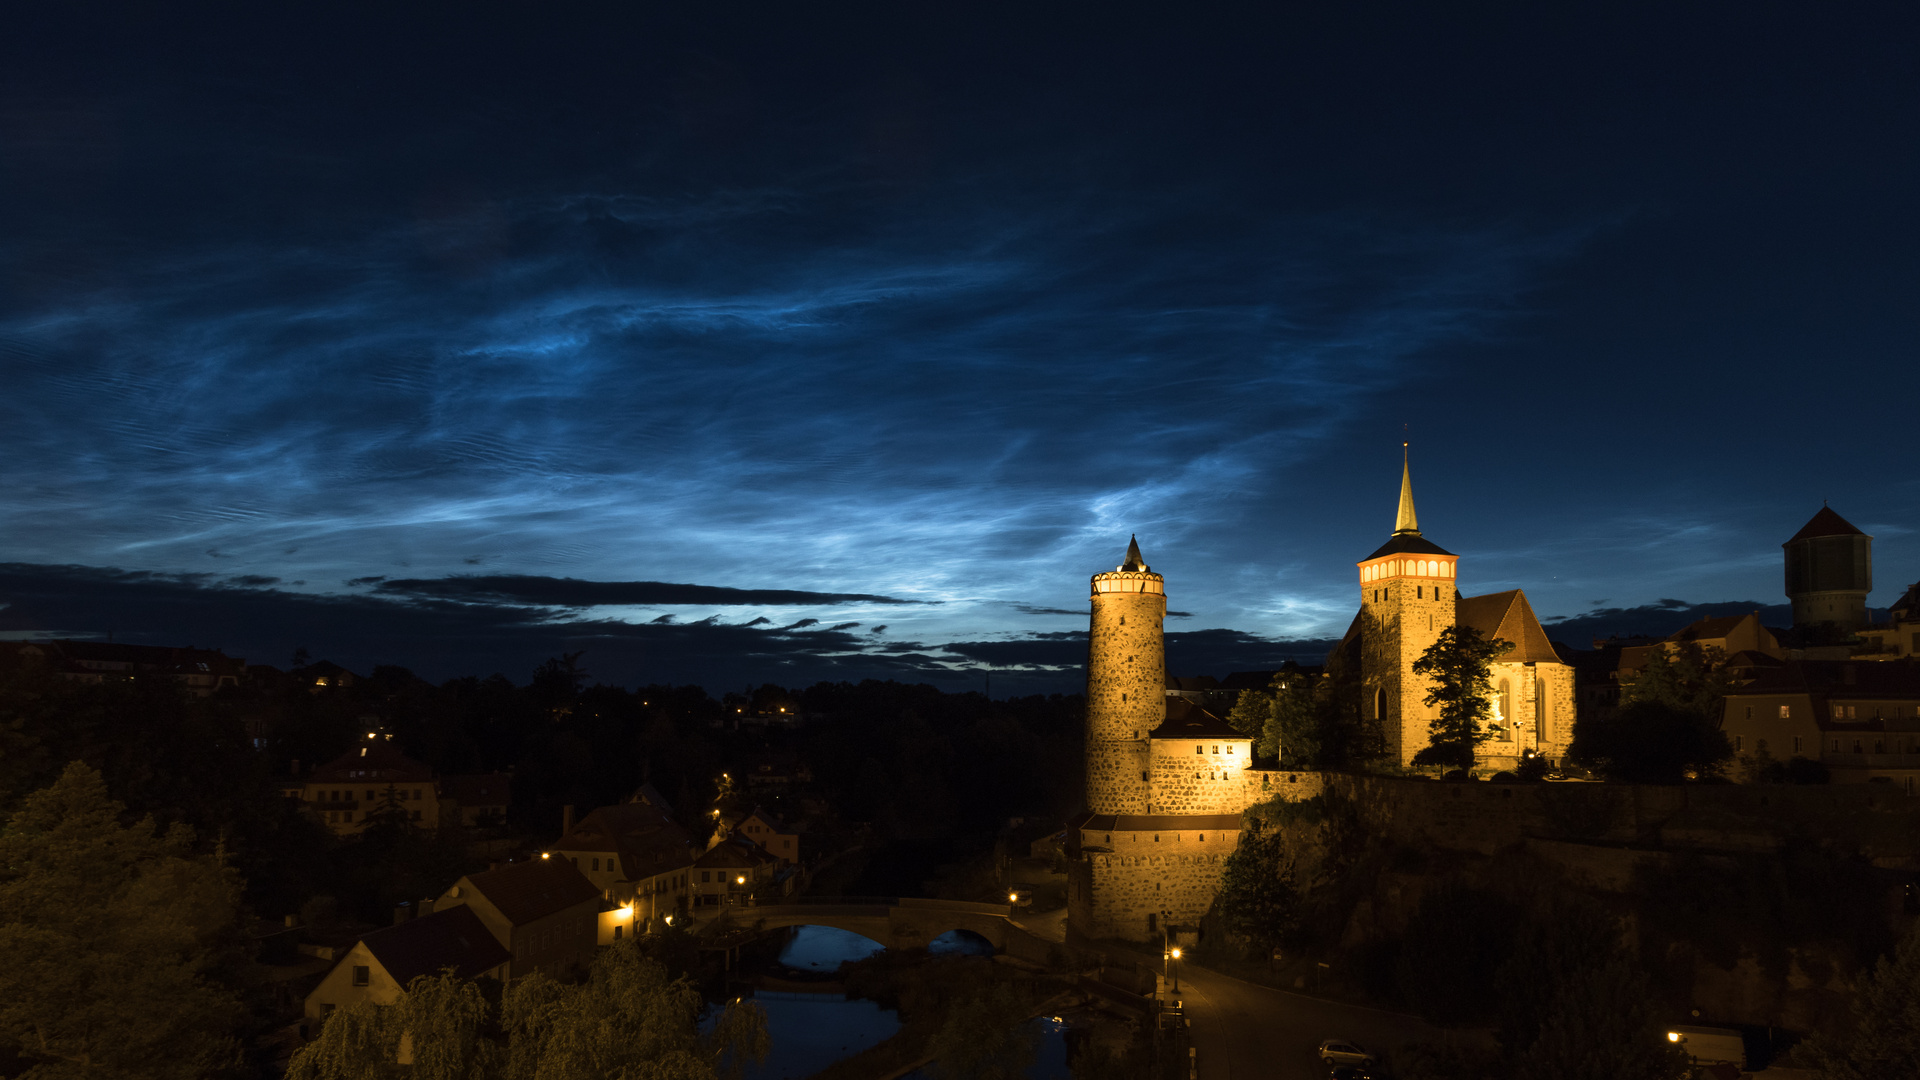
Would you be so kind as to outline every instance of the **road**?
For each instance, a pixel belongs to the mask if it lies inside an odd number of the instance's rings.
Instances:
[[[1330,1038],[1348,1039],[1378,1054],[1390,1054],[1406,1043],[1442,1038],[1441,1032],[1416,1017],[1337,1002],[1259,985],[1184,963],[1179,970],[1180,993],[1197,1057],[1199,1080],[1324,1080],[1327,1071],[1314,1053],[1320,1042]],[[1066,911],[1016,917],[1015,923],[1052,940],[1067,940]],[[1120,965],[1139,963],[1157,967],[1157,958],[1111,945],[1077,941],[1082,946],[1099,948]]]
[[[1349,1039],[1376,1053],[1390,1053],[1403,1044],[1438,1037],[1438,1032],[1416,1017],[1339,1003],[1258,985],[1186,964],[1179,973],[1179,999],[1183,1000],[1202,1080],[1324,1080],[1326,1072],[1313,1051],[1327,1038]]]

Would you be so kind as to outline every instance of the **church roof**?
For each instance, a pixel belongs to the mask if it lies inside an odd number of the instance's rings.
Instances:
[[[1369,561],[1393,554],[1427,554],[1451,556],[1455,554],[1414,533],[1410,534],[1396,533],[1382,546],[1362,561]]]
[[[1167,701],[1167,718],[1148,735],[1152,739],[1249,739],[1249,736],[1238,731],[1225,721],[1188,699],[1169,697]]]
[[[1791,543],[1804,539],[1829,536],[1866,535],[1824,504],[1822,508],[1792,537],[1785,543]]]
[[[1561,662],[1522,591],[1517,589],[1476,597],[1461,597],[1456,604],[1456,622],[1477,629],[1486,639],[1499,638],[1514,643],[1512,648],[1493,660],[1500,663]]]

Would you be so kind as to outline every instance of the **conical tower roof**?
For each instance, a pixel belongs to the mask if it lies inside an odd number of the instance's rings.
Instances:
[[[1130,542],[1125,561],[1119,569],[1123,571],[1150,571],[1149,566],[1145,563],[1138,546],[1137,535],[1130,535]]]
[[[1867,535],[1824,504],[1822,509],[1813,516],[1787,543],[1816,537],[1858,535]]]
[[[1403,473],[1394,535],[1420,535],[1410,479],[1410,464],[1407,451],[1407,444],[1403,443]]]

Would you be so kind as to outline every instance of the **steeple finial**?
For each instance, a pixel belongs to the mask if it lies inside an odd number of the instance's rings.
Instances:
[[[1395,531],[1395,535],[1420,535],[1411,487],[1408,443],[1403,441],[1403,473]]]
[[[1149,569],[1140,552],[1137,542],[1137,535],[1130,535],[1130,542],[1125,562],[1119,569],[1123,571],[1145,571]]]

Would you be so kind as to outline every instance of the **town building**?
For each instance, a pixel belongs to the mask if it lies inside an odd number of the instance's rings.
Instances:
[[[227,657],[221,650],[60,639],[11,643],[0,645],[11,653],[16,663],[37,666],[69,681],[98,683],[142,677],[160,677],[173,680],[195,696],[206,697],[224,688],[238,688],[248,671],[244,658]]]
[[[439,785],[430,767],[405,755],[391,740],[391,736],[377,731],[368,733],[354,749],[316,769],[305,778],[291,778],[280,783],[282,794],[300,802],[338,835],[358,833],[382,811],[400,816],[414,827],[430,830],[439,828],[441,817]]]
[[[716,821],[716,829],[709,846],[730,838],[743,839],[759,846],[774,856],[784,865],[798,864],[800,857],[800,834],[757,805],[749,811],[721,814]]]
[[[1824,765],[1832,783],[1890,783],[1909,796],[1920,791],[1920,660],[1902,659],[1889,662],[1834,661],[1790,659],[1768,668],[1757,668],[1725,697],[1722,728],[1739,758],[1750,763],[1804,758]]]
[[[739,837],[717,841],[694,860],[690,888],[695,909],[745,905],[776,900],[791,893],[796,880],[794,868],[783,868],[780,859],[757,844]]]
[[[1887,621],[1864,625],[1856,631],[1863,644],[1852,652],[1855,659],[1874,661],[1920,657],[1920,583],[1915,583],[1891,606]]]
[[[468,827],[492,826],[504,823],[506,814],[512,803],[512,788],[513,774],[509,772],[451,775],[439,777],[440,820],[458,823]]]
[[[697,848],[689,832],[675,820],[671,812],[638,792],[629,802],[593,810],[575,824],[569,812],[563,820],[563,832],[550,853],[573,864],[607,900],[631,908],[632,915],[642,921],[686,914],[690,906],[690,880]]]
[[[590,965],[598,944],[603,895],[569,860],[543,855],[537,859],[501,865],[484,872],[463,877],[433,903],[435,915],[461,905],[470,908],[494,939],[511,954],[501,978],[509,980],[539,971],[555,975],[570,967]]]
[[[459,978],[505,978],[511,955],[468,906],[457,906],[413,919],[397,916],[396,924],[366,935],[351,947],[305,998],[304,1015],[308,1021],[321,1021],[336,1009],[367,1001],[387,1006],[399,1001],[414,978],[437,975],[449,970]]]

